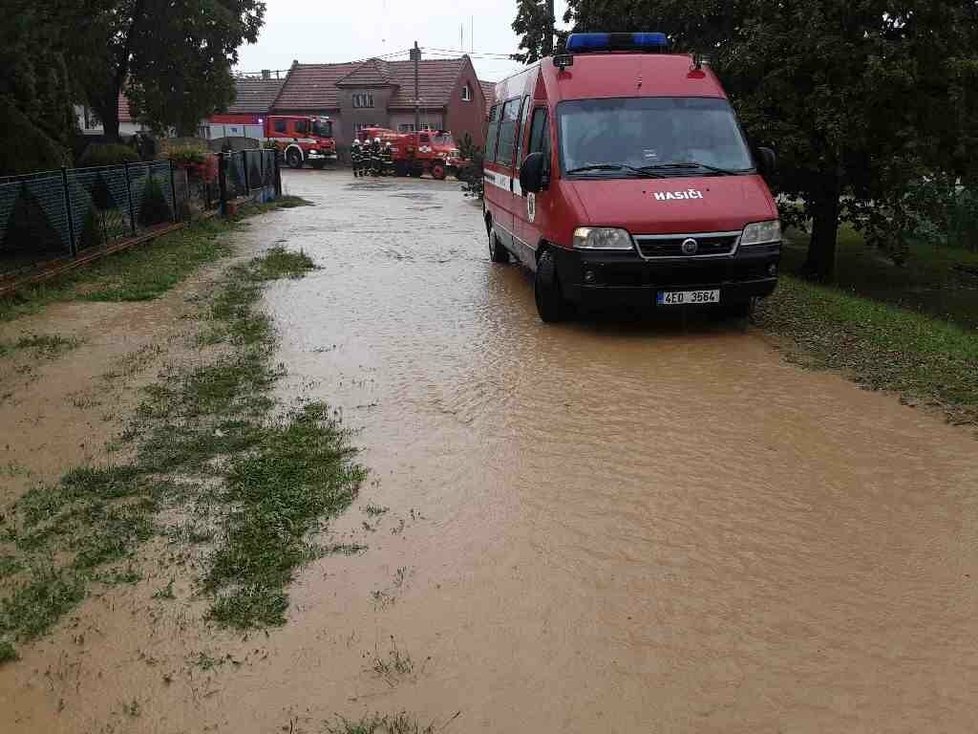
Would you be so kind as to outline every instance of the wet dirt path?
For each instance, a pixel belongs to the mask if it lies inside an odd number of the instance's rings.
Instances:
[[[15,730],[218,731],[317,731],[330,716],[408,710],[425,722],[453,719],[446,732],[558,732],[975,731],[978,716],[978,443],[969,435],[883,395],[864,392],[837,376],[806,372],[786,364],[762,335],[729,328],[613,323],[545,326],[537,320],[526,274],[488,263],[479,208],[461,198],[457,184],[426,181],[355,182],[344,174],[302,172],[287,176],[285,186],[319,206],[288,211],[251,235],[309,253],[322,268],[300,281],[274,284],[265,298],[282,336],[281,357],[289,371],[279,397],[323,399],[340,408],[374,477],[334,535],[370,546],[361,556],[323,558],[304,569],[292,590],[288,626],[248,639],[218,635],[223,650],[247,664],[223,667],[198,685],[164,684],[133,650],[160,660],[196,649],[202,633],[182,627],[155,629],[120,602],[84,659],[86,674],[68,686],[24,685]],[[143,704],[138,720],[111,714],[119,700],[138,695]],[[30,661],[38,673],[56,661],[57,638]],[[411,664],[393,666],[393,649]]]

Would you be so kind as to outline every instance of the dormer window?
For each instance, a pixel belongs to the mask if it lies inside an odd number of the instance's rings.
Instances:
[[[354,93],[352,96],[352,103],[354,108],[374,108],[374,102],[372,93],[368,92],[363,92],[361,93]]]

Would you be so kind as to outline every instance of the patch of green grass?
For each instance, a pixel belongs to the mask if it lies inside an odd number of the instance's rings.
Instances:
[[[280,247],[273,247],[266,251],[255,270],[255,277],[261,280],[265,280],[300,277],[308,271],[315,269],[315,265],[311,258],[302,251],[296,252],[290,251]]]
[[[212,618],[223,624],[238,627],[282,624],[287,603],[282,590],[291,581],[295,568],[317,554],[306,538],[321,520],[338,514],[352,503],[364,474],[351,460],[352,452],[346,444],[346,436],[333,421],[326,405],[309,404],[289,416],[283,423],[269,427],[251,453],[234,457],[227,474],[227,501],[240,508],[229,516],[222,545],[211,559],[211,569],[205,581],[206,588],[219,594],[219,600],[212,610]]]
[[[48,631],[60,617],[74,607],[85,595],[85,578],[68,571],[61,571],[51,568],[45,568],[37,571],[29,581],[23,583],[13,590],[12,594],[0,601],[0,636],[30,640]]]
[[[325,731],[329,734],[433,734],[436,730],[434,724],[422,725],[413,717],[404,712],[388,715],[375,714],[366,716],[356,721],[340,718],[333,722],[326,724]]]
[[[297,196],[287,195],[279,198],[273,201],[261,203],[250,203],[246,204],[239,209],[238,218],[256,215],[279,209],[285,209],[308,206],[313,206],[312,202]]]
[[[173,589],[174,581],[171,577],[167,585],[156,590],[153,595],[153,598],[171,600],[175,598],[175,595]]]
[[[4,639],[0,639],[0,664],[17,660],[19,656],[13,644],[8,640]]]
[[[917,242],[911,244],[905,265],[897,266],[878,250],[866,246],[862,236],[847,226],[840,229],[835,284],[841,290],[920,313],[934,316],[967,328],[978,328],[978,252]],[[805,260],[809,235],[797,230],[788,230],[783,253],[784,270],[796,272]]]
[[[930,404],[943,410],[949,421],[961,424],[978,424],[978,335],[938,319],[842,292],[836,288],[814,285],[785,275],[781,280],[777,292],[761,304],[756,315],[757,323],[771,332],[790,338],[796,346],[792,356],[814,367],[843,370],[858,382],[870,388],[898,392],[909,402]]]

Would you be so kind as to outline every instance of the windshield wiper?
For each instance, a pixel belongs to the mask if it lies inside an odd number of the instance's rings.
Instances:
[[[654,172],[646,167],[641,169],[622,164],[595,164],[574,168],[565,172],[569,174],[583,173],[597,171],[626,171],[648,178],[662,178],[663,176]]]
[[[660,170],[670,170],[694,168],[699,168],[720,175],[742,175],[750,172],[750,169],[740,170],[732,170],[714,166],[694,161],[686,162],[671,162],[644,166],[639,169],[644,172]]]

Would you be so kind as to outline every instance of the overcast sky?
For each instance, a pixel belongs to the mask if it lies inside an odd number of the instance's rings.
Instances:
[[[348,2],[322,2],[310,3],[306,0],[267,0],[265,22],[257,44],[242,46],[238,71],[256,72],[262,69],[287,69],[295,58],[301,63],[320,63],[341,62],[395,53],[410,48],[416,40],[421,47],[454,51],[457,57],[460,46],[460,25],[464,31],[464,51],[472,55],[475,67],[481,79],[497,81],[520,67],[506,58],[494,58],[489,54],[508,54],[517,51],[518,40],[511,28],[517,5],[516,0],[478,0],[430,2],[411,2],[407,0],[352,0]],[[555,0],[558,22],[565,9],[566,2]],[[449,55],[430,51],[424,58],[444,58]]]

